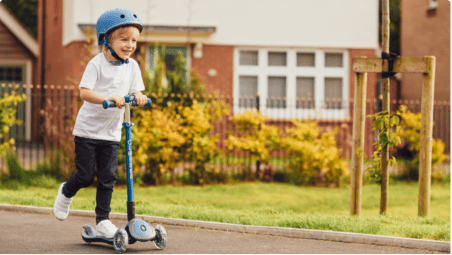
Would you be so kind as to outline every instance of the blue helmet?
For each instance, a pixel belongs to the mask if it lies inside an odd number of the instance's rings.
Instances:
[[[104,38],[106,38],[106,35],[111,32],[115,29],[122,26],[129,25],[133,25],[138,28],[140,33],[142,32],[143,28],[141,21],[137,15],[132,11],[128,9],[122,8],[118,8],[111,10],[107,11],[100,16],[97,21],[96,27],[97,33],[98,45],[105,44]]]
[[[108,38],[108,34],[117,28],[128,25],[132,25],[137,27],[140,33],[142,32],[143,28],[141,21],[137,15],[132,11],[128,9],[123,8],[119,8],[111,10],[105,12],[98,18],[96,26],[97,34],[98,45],[106,44],[106,48],[109,49],[114,57],[120,61],[113,64],[121,64],[128,63],[128,60],[125,60],[119,57],[108,44],[109,44]]]

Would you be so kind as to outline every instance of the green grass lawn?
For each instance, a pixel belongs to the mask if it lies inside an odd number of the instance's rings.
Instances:
[[[135,187],[136,213],[146,215],[220,222],[253,225],[286,227],[349,232],[450,241],[450,184],[433,184],[431,188],[431,197],[430,216],[425,218],[417,218],[417,205],[418,183],[398,182],[389,186],[389,202],[388,215],[379,216],[380,185],[367,185],[363,187],[362,215],[358,217],[349,215],[350,187],[336,188],[309,187],[284,184],[244,183],[201,187],[189,186]],[[53,189],[33,187],[15,189],[0,189],[0,203],[52,207],[56,196],[57,188],[56,183]],[[72,202],[71,209],[95,210],[95,187],[80,190]],[[127,192],[125,186],[114,189],[112,204],[112,212],[126,213]]]

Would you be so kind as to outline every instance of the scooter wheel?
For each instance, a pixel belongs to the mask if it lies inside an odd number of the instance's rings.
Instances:
[[[114,236],[113,240],[113,244],[115,249],[117,253],[121,253],[125,251],[127,247],[128,243],[128,236],[127,232],[123,229],[118,229]]]
[[[166,231],[164,227],[160,225],[156,225],[155,228],[156,233],[156,237],[154,241],[154,244],[157,249],[161,249],[160,250],[165,248],[167,243],[167,235]]]

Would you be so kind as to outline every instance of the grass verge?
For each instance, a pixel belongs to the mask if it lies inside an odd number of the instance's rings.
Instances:
[[[379,203],[380,187],[376,185],[367,185],[363,186],[362,216],[349,217],[349,201],[350,191],[349,187],[338,188],[302,187],[284,184],[244,183],[237,184],[199,187],[192,186],[180,187],[165,186],[159,187],[135,187],[136,214],[249,225],[271,226],[336,231],[450,241],[450,184],[432,185],[430,217],[417,218],[417,183],[399,183],[390,185],[389,208],[387,215],[379,216]],[[54,188],[32,187],[13,185],[13,191],[4,186],[0,190],[0,203],[52,207],[57,191],[58,183],[47,179],[47,185]],[[96,188],[81,189],[73,201],[71,209],[94,210]],[[111,206],[113,212],[126,213],[127,190],[123,185],[115,189]]]

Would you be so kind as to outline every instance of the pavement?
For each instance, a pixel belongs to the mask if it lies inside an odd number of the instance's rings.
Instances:
[[[173,253],[182,254],[187,253],[194,254],[243,253],[262,254],[269,253],[290,254],[294,253],[319,254],[325,254],[329,253],[340,254],[388,253],[392,254],[437,253],[450,253],[450,242],[437,241],[407,238],[400,238],[339,232],[284,228],[250,226],[178,219],[138,215],[136,216],[153,224],[160,223],[166,228],[168,235],[168,243],[166,248],[158,251],[151,242],[138,242],[127,247],[126,253]],[[0,204],[0,222],[1,230],[0,239],[1,245],[0,252],[5,254],[16,253],[62,254],[71,253],[83,254],[88,253],[115,253],[114,248],[106,244],[96,243],[85,243],[81,237],[82,228],[84,224],[95,225],[95,216],[93,211],[71,210],[68,218],[64,221],[57,220],[52,213],[52,208]],[[113,213],[109,215],[113,223],[119,227],[125,227],[127,223],[125,214]]]

